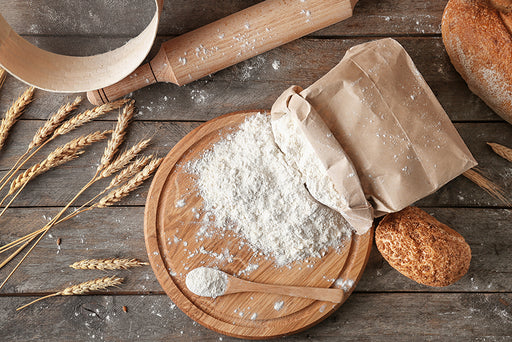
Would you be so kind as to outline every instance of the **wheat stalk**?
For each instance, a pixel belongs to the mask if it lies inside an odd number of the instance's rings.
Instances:
[[[21,310],[39,301],[47,298],[61,295],[64,296],[79,295],[83,295],[93,291],[103,290],[104,289],[122,284],[124,279],[116,276],[112,276],[110,277],[103,277],[88,281],[75,285],[70,286],[58,292],[39,298],[27,304],[17,308],[17,311]]]
[[[8,172],[4,175],[0,181],[0,191],[8,183],[13,176],[35,153],[24,159],[35,147],[41,146],[67,116],[70,112],[77,108],[77,107],[83,99],[81,97],[77,97],[73,103],[68,103],[60,107],[58,111],[49,118],[43,126],[39,128],[29,145],[25,153],[19,157],[15,163]],[[22,163],[19,167],[19,163]],[[7,180],[4,182],[7,177]]]
[[[53,137],[65,134],[78,127],[86,123],[91,121],[96,118],[122,106],[130,99],[122,99],[113,102],[104,104],[100,106],[95,107],[80,114],[79,114],[63,123],[54,133]]]
[[[481,188],[493,197],[499,200],[505,204],[510,205],[509,200],[505,196],[503,189],[499,186],[479,173],[475,168],[463,172],[463,175]]]
[[[72,103],[67,103],[61,106],[56,113],[53,114],[46,122],[43,126],[39,128],[28,147],[28,150],[31,150],[36,147],[40,145],[54,133],[54,132],[72,111],[76,109],[82,101],[82,98],[78,95]]]
[[[100,179],[108,177],[124,168],[134,157],[148,146],[149,147],[150,139],[146,139],[139,142],[123,153],[114,160],[106,167],[102,170],[99,176]]]
[[[144,156],[139,158],[125,168],[114,177],[112,179],[110,183],[105,190],[109,190],[114,188],[128,181],[129,179],[142,170],[142,168],[148,164],[150,160],[154,158],[152,154],[149,156]]]
[[[138,159],[120,172],[103,191],[102,191],[75,211],[63,218],[58,220],[55,224],[58,224],[86,211],[93,209],[93,207],[85,208],[87,206],[108,190],[124,183],[141,170],[148,162],[154,158],[152,155],[148,157],[144,156]],[[46,226],[42,228],[26,235],[1,247],[0,248],[0,254],[28,240],[32,241],[36,236],[44,232],[47,228]],[[8,262],[4,261],[4,263],[0,264],[0,268]],[[18,254],[19,250],[15,253]]]
[[[145,265],[149,265],[149,263],[140,261],[134,258],[130,259],[124,258],[110,258],[108,259],[89,259],[83,260],[73,263],[70,267],[74,269],[81,270],[90,270],[94,269],[103,270],[113,270],[126,269],[134,267],[139,267]]]
[[[102,140],[112,131],[98,131],[85,136],[83,136],[76,138],[62,146],[56,149],[48,155],[46,159],[41,162],[34,165],[16,177],[11,184],[8,195],[10,195],[22,186],[37,176],[49,170],[76,158],[85,151],[82,151],[85,147]]]
[[[2,68],[0,68],[0,88],[2,87],[6,78],[6,71]]]
[[[154,159],[145,166],[143,170],[139,172],[125,184],[118,188],[113,190],[106,195],[97,202],[92,207],[104,208],[112,205],[118,202],[140,186],[157,168],[161,162],[162,158]]]
[[[0,290],[21,265],[35,247],[50,229],[55,225],[71,218],[81,213],[92,209],[96,207],[103,208],[118,202],[123,198],[127,196],[130,192],[134,190],[156,170],[162,159],[154,159],[124,185],[117,189],[112,191],[98,202],[88,208],[76,211],[61,219],[61,216],[88,187],[95,182],[95,177],[81,189],[74,197],[49,223],[39,230],[17,240],[17,242],[12,243],[8,249],[24,242],[25,244],[9,256],[7,260],[10,260],[19,253],[31,242],[39,235],[39,236],[35,242],[29,249],[18,263],[0,285]],[[5,264],[4,262],[0,268]],[[101,195],[105,190],[100,193]]]
[[[7,111],[4,118],[0,124],[0,149],[2,149],[4,145],[10,130],[16,122],[21,115],[28,104],[32,101],[34,92],[34,87],[28,87],[25,91],[11,106]]]
[[[511,162],[512,162],[512,149],[502,145],[495,143],[486,142],[491,147],[494,152],[503,158]]]
[[[117,123],[111,138],[108,142],[107,146],[101,159],[97,170],[99,171],[106,167],[111,162],[119,148],[122,143],[123,143],[127,128],[133,116],[134,110],[134,102],[132,99],[123,109],[123,111],[119,114]]]

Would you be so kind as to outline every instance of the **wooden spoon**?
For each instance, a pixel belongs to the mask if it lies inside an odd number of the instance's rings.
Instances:
[[[303,287],[257,283],[237,278],[219,270],[209,269],[219,276],[214,279],[204,279],[204,283],[206,284],[210,281],[224,283],[225,289],[222,293],[217,293],[216,296],[247,292],[254,292],[278,294],[282,295],[305,298],[322,301],[327,301],[335,303],[339,303],[343,301],[344,293],[343,289],[333,288],[325,288]],[[187,285],[191,291],[199,295],[202,295],[192,289],[187,280]],[[206,294],[201,294],[204,296],[210,296]],[[200,267],[204,269],[208,268]]]

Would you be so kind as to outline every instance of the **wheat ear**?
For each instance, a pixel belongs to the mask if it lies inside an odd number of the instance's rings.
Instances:
[[[122,107],[130,99],[123,99],[112,102],[104,104],[93,108],[75,116],[65,122],[54,132],[54,136],[62,135],[67,133],[76,128],[86,123],[91,121],[96,118],[118,108]]]
[[[61,295],[64,296],[77,295],[81,295],[86,294],[92,291],[96,291],[106,289],[106,288],[121,285],[124,279],[116,276],[109,277],[105,277],[99,278],[81,283],[76,285],[70,286],[56,293],[39,298],[27,304],[17,308],[17,311],[21,310],[39,301],[47,298]]]
[[[139,158],[114,177],[109,185],[102,191],[83,205],[77,210],[56,222],[55,224],[58,224],[67,220],[79,214],[91,209],[93,208],[84,208],[107,191],[120,185],[126,182],[143,168],[148,162],[154,158],[154,155],[144,156]],[[0,254],[32,238],[29,242],[39,234],[45,231],[46,227],[43,228],[28,234],[18,239],[0,247]],[[0,264],[0,268],[10,260],[11,260],[12,258]],[[18,254],[19,250],[15,253]]]
[[[108,142],[107,146],[105,149],[99,165],[97,169],[98,172],[108,166],[114,157],[118,150],[120,146],[124,141],[126,130],[133,116],[134,110],[134,102],[132,99],[123,109],[123,111],[119,114],[116,126],[112,135]]]
[[[141,171],[143,167],[147,165],[155,156],[151,155],[149,156],[144,156],[137,159],[132,163],[128,166],[122,170],[114,177],[112,179],[110,183],[105,190],[109,190],[114,188],[126,182],[136,174]]]
[[[487,144],[491,147],[494,152],[503,158],[511,162],[512,162],[512,149],[502,145],[496,143],[492,143],[488,142]]]
[[[499,200],[505,204],[510,205],[509,200],[505,197],[503,189],[499,186],[479,173],[475,168],[463,172],[463,175],[481,188],[493,197]]]
[[[106,167],[102,170],[99,176],[99,179],[108,177],[124,168],[134,157],[148,146],[150,142],[150,138],[139,142],[124,152],[115,159]]]
[[[32,101],[34,92],[34,87],[29,87],[11,106],[7,111],[4,118],[0,124],[0,149],[2,149],[8,136],[9,132],[23,112],[27,105]]]
[[[24,184],[41,174],[49,170],[76,158],[85,151],[82,151],[85,147],[102,140],[113,131],[108,130],[103,132],[98,131],[85,136],[78,137],[51,152],[46,159],[39,163],[34,165],[21,174],[17,176],[11,185],[8,195],[10,195]]]
[[[62,122],[70,112],[77,108],[83,98],[77,97],[74,102],[66,104],[60,107],[58,111],[49,118],[43,126],[39,128],[29,145],[25,153],[18,158],[18,159],[8,172],[4,175],[0,181],[1,186],[0,191],[12,177],[13,170],[18,171],[32,156],[25,158],[35,147],[42,145]],[[19,163],[23,163],[19,167],[18,166]],[[4,182],[4,181],[8,176],[9,178]]]
[[[79,270],[90,270],[94,269],[103,270],[113,270],[126,269],[134,267],[139,267],[145,265],[150,265],[146,262],[142,262],[134,258],[130,259],[126,258],[110,258],[108,259],[88,259],[79,261],[74,263],[70,265],[71,268]]]
[[[6,77],[6,71],[2,68],[0,68],[0,88],[2,87],[5,81]]]
[[[146,179],[150,177],[153,172],[157,169],[163,158],[153,159],[148,165],[145,166],[143,170],[139,172],[126,183],[120,187],[111,191],[97,202],[92,207],[104,208],[112,205],[118,202],[140,186]]]
[[[73,102],[64,104],[47,120],[43,126],[39,128],[28,147],[28,150],[31,150],[36,147],[40,145],[53,134],[70,113],[78,107],[82,101],[82,98],[78,95]]]

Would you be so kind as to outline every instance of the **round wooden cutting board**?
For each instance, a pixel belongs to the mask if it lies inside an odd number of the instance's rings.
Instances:
[[[257,112],[237,112],[216,118],[198,127],[181,140],[169,153],[158,170],[152,183],[147,200],[145,214],[145,240],[150,262],[158,280],[167,294],[178,307],[195,321],[215,331],[232,336],[251,339],[261,339],[282,336],[303,330],[326,318],[342,304],[260,293],[242,293],[223,296],[214,299],[196,296],[187,289],[185,279],[189,271],[200,266],[211,266],[248,280],[263,283],[318,287],[343,287],[345,291],[344,301],[348,298],[364,270],[371,249],[373,229],[363,235],[353,235],[347,238],[339,248],[330,251],[321,259],[315,258],[278,268],[273,261],[255,253],[236,234],[214,234],[207,236],[198,233],[203,226],[203,220],[207,219],[195,183],[195,176],[187,172],[187,163],[198,158],[215,143],[228,134],[233,133],[246,117]]]

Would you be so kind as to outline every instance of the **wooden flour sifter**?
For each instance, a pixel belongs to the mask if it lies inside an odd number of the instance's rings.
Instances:
[[[157,82],[169,82],[179,85],[183,85],[240,62],[352,16],[352,12],[357,0],[267,0],[212,23],[163,43],[157,55],[148,63],[142,65],[122,80],[104,88],[88,92],[87,96],[90,102],[97,105],[114,100],[138,89]]]

